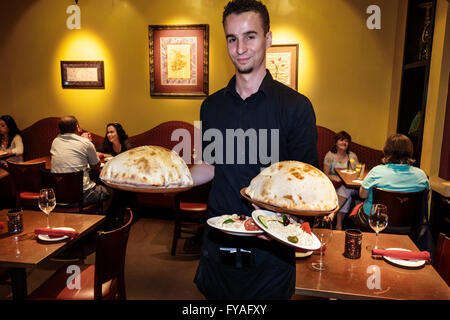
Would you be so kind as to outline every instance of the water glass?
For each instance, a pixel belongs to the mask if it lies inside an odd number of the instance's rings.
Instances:
[[[358,175],[357,179],[362,180],[364,176],[365,166],[365,164],[363,163],[359,163],[358,165],[357,163],[355,170]]]

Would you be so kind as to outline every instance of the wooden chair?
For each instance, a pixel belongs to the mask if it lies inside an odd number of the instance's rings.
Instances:
[[[83,213],[90,212],[92,213],[103,212],[102,202],[85,205],[83,203],[83,171],[67,173],[53,173],[48,170],[42,169],[41,174],[42,188],[53,188],[56,198],[56,206],[54,210],[56,212],[76,212]]]
[[[449,287],[450,285],[450,238],[444,234],[440,232],[438,239],[436,247],[434,259],[433,264],[434,267],[441,276],[446,282]]]
[[[180,193],[175,196],[175,211],[174,228],[171,252],[172,257],[176,254],[178,239],[185,239],[189,242],[189,239],[201,239],[201,232],[205,225],[206,219],[208,197],[211,183],[206,183],[206,184],[195,187],[187,191]]]
[[[127,208],[124,215],[124,225],[114,230],[108,231],[101,231],[97,232],[95,265],[79,265],[81,271],[79,288],[70,289],[67,285],[67,281],[70,274],[67,273],[67,265],[61,268],[38,288],[30,294],[27,299],[34,300],[94,300],[113,299],[126,300],[126,295],[125,280],[124,276],[126,252],[130,229],[133,219],[133,215],[131,209]]]
[[[415,233],[418,226],[423,215],[422,216],[423,205],[429,205],[422,202],[427,200],[426,199],[427,190],[416,192],[399,192],[384,190],[374,187],[373,190],[373,203],[382,204],[386,205],[389,219],[388,220],[388,226],[384,232],[400,234],[409,234],[413,240],[415,238]]]
[[[39,192],[41,188],[41,179],[40,170],[45,168],[45,162],[41,162],[29,164],[7,161],[8,165],[8,169],[13,181],[13,183],[16,195],[16,208],[25,207],[29,206],[38,207]]]

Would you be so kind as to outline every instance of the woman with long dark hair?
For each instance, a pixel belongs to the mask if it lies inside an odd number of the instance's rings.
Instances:
[[[324,159],[324,172],[333,182],[340,183],[341,180],[335,171],[336,168],[342,169],[347,168],[349,163],[353,163],[355,167],[359,160],[354,152],[350,151],[351,141],[351,137],[346,131],[342,131],[335,134],[334,144],[330,151],[326,155]],[[336,229],[342,230],[343,221],[350,208],[352,196],[357,195],[357,190],[349,189],[342,185],[337,190],[340,208],[337,214]],[[334,219],[334,213],[329,217]]]
[[[132,148],[132,145],[128,138],[128,136],[120,123],[109,123],[106,127],[106,134],[102,145],[100,150],[99,150],[104,157],[116,156],[118,154]]]
[[[23,162],[23,153],[24,149],[21,135],[16,123],[12,117],[8,115],[4,115],[0,117],[0,150],[5,151],[10,154],[9,160],[15,162]]]

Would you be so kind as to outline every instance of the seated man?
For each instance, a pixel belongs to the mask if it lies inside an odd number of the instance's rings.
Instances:
[[[81,131],[79,124],[76,118],[72,116],[65,116],[60,119],[58,124],[60,133],[54,140],[51,147],[51,172],[60,173],[83,171],[83,201],[84,205],[106,200],[111,198],[112,192],[109,188],[91,181],[88,170],[90,165],[91,170],[96,171],[100,171],[100,161],[97,155],[96,150],[92,142],[88,139],[80,135]],[[108,201],[105,211],[110,202]]]

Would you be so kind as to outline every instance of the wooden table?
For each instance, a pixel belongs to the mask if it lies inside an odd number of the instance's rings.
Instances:
[[[328,264],[328,269],[323,271],[316,271],[311,266],[311,262],[319,258],[317,254],[304,258],[298,258],[296,265],[296,286],[295,293],[301,295],[341,299],[389,299],[412,300],[450,300],[450,289],[445,282],[439,275],[432,265],[428,264],[417,269],[409,269],[393,265],[384,260],[373,259],[369,251],[364,248],[368,245],[375,243],[375,233],[363,233],[361,259],[348,259],[343,256],[345,235],[345,231],[333,231],[333,239],[327,246],[323,258]],[[378,246],[385,248],[402,248],[419,251],[407,235],[398,235],[379,233]],[[374,286],[377,282],[369,280],[374,278],[378,270],[379,288],[369,289],[368,282]]]
[[[50,225],[53,227],[71,227],[79,232],[79,237],[57,242],[41,242],[34,233],[34,228],[39,228],[46,227],[46,217],[44,213],[37,211],[23,210],[23,221],[24,229],[22,233],[14,235],[9,235],[7,228],[0,231],[0,267],[5,268],[11,268],[12,281],[13,285],[13,299],[24,299],[27,295],[26,268],[31,268],[35,267],[48,258],[53,256],[66,249],[81,238],[92,231],[105,220],[105,216],[99,215],[64,213],[51,212],[50,217]],[[0,221],[7,223],[7,209],[0,211]]]
[[[49,155],[47,156],[45,156],[29,160],[24,162],[24,163],[29,164],[37,163],[45,161],[45,168],[49,170],[51,169],[51,156]]]
[[[8,157],[14,156],[14,154],[10,154],[5,151],[0,150],[0,160],[3,159],[10,158]]]
[[[361,185],[361,183],[356,182],[352,182],[357,179],[358,174],[356,172],[352,174],[348,173],[344,173],[346,169],[335,169],[335,171],[342,181],[345,187],[351,189],[359,189]],[[363,178],[364,179],[368,172],[366,169]]]

